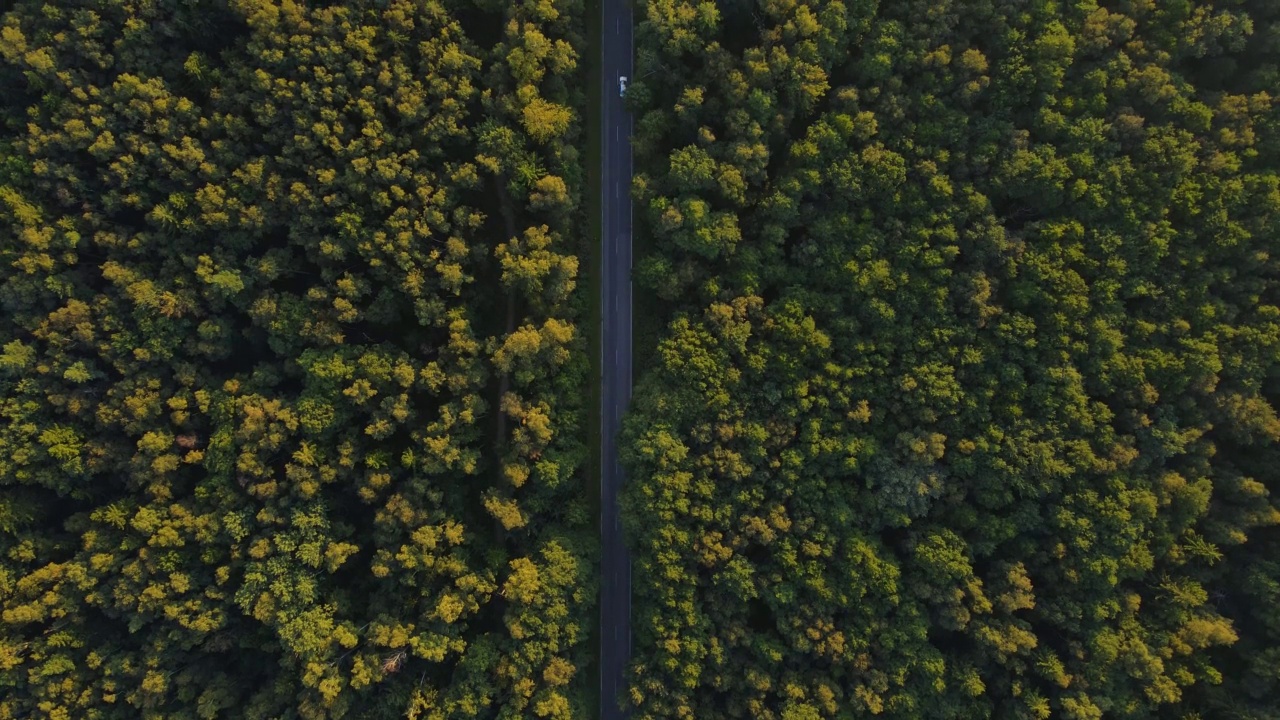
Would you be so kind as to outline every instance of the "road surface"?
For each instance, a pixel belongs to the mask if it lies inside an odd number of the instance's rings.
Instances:
[[[617,438],[622,416],[631,397],[632,369],[632,302],[631,279],[632,255],[632,211],[629,191],[632,177],[631,115],[624,109],[618,85],[620,76],[632,77],[633,47],[632,9],[628,0],[602,0],[602,77],[603,86],[602,219],[603,237],[602,270],[601,519],[602,547],[601,608],[601,720],[618,720],[625,716],[618,706],[625,693],[624,673],[630,654],[631,566],[621,532],[619,498],[623,477],[617,450]]]

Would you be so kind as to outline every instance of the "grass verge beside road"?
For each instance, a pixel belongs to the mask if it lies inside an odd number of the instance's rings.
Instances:
[[[637,382],[652,366],[657,356],[657,345],[663,334],[669,310],[656,293],[641,283],[633,283],[633,366],[634,378]],[[654,245],[646,223],[637,217],[633,225],[633,265],[638,266],[653,250]],[[640,214],[638,207],[636,215]]]

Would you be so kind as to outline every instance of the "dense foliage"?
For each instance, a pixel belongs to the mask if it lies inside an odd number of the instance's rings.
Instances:
[[[46,0],[0,3],[0,358],[0,718],[511,718],[584,716],[586,631],[593,601],[593,526],[580,492],[586,363],[578,331],[579,141],[581,6],[579,0]]]
[[[1280,718],[1280,418],[1280,227],[1279,4],[1265,0],[643,0],[638,7],[638,65],[628,98],[638,112],[636,201],[656,250],[637,267],[640,278],[665,303],[671,320],[651,370],[641,379],[626,430],[630,476],[625,517],[635,550],[635,650],[630,697],[638,718],[809,720],[820,718]]]

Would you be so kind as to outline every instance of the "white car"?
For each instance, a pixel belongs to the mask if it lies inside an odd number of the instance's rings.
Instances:
[[[627,76],[619,76],[619,96],[624,97],[626,92],[628,80]]]

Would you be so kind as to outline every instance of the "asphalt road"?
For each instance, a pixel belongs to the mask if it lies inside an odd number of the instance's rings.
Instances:
[[[602,407],[601,530],[602,536],[601,619],[601,720],[617,720],[626,716],[618,707],[625,692],[624,675],[631,649],[631,564],[621,532],[619,494],[624,479],[617,451],[617,438],[623,414],[632,394],[632,206],[629,193],[632,177],[632,154],[630,144],[633,122],[620,97],[619,77],[632,78],[633,56],[632,10],[628,0],[602,0],[603,31],[602,36],[603,127],[602,178],[603,247],[602,258]]]

